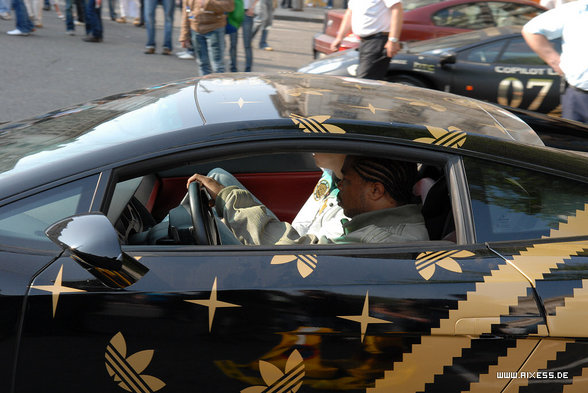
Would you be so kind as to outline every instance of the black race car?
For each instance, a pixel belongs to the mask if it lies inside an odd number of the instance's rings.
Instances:
[[[536,132],[518,117],[498,106],[442,92],[379,81],[287,73],[217,75],[177,82],[97,100],[21,122],[5,124],[0,128],[0,375],[0,392],[244,392],[504,392],[586,390],[588,239],[588,157],[580,151],[588,139],[581,128],[569,132],[564,142],[551,138],[554,128],[547,126]],[[432,184],[425,199],[420,201],[431,240],[415,242],[269,246],[226,244],[216,234],[206,194],[192,187],[188,197],[190,209],[182,209],[187,177],[219,166],[231,172],[283,221],[291,221],[322,175],[310,156],[314,151],[389,157],[419,164],[421,178]]]
[[[410,85],[440,90],[513,107],[545,113],[561,114],[560,102],[561,78],[530,49],[520,34],[521,26],[507,27],[491,28],[408,44],[404,49],[391,60],[385,80]],[[351,50],[328,56],[320,60],[313,62],[298,71],[307,73],[346,76],[355,76],[358,64],[358,50]],[[558,52],[561,47],[561,40],[552,41]]]

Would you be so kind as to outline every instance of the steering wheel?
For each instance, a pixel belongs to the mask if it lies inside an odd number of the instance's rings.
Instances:
[[[216,245],[220,244],[220,238],[216,224],[216,220],[209,203],[210,199],[207,192],[201,187],[200,183],[193,181],[188,188],[188,193],[190,209],[190,213],[193,227],[191,233],[196,245]]]

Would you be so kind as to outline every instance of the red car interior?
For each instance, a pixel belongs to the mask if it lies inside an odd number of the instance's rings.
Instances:
[[[291,222],[307,199],[321,175],[320,170],[310,172],[245,173],[235,174],[236,178],[274,213],[282,221]],[[163,178],[154,186],[147,208],[156,220],[161,220],[167,213],[171,209],[178,205],[186,193],[186,187],[187,177],[175,177],[171,178]]]

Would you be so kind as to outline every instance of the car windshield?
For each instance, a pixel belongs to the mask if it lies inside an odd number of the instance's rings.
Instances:
[[[479,42],[489,37],[490,35],[488,30],[478,30],[444,37],[412,43],[408,45],[407,50],[410,53],[417,53],[433,55],[439,54],[443,52],[455,50],[461,47]]]

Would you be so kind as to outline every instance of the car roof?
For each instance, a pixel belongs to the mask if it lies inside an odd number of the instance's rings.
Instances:
[[[275,74],[219,74],[175,82],[92,101],[25,121],[0,125],[0,178],[18,177],[59,162],[74,173],[109,164],[106,154],[129,144],[149,141],[151,151],[157,151],[186,143],[186,138],[176,138],[188,129],[191,144],[227,138],[227,127],[237,133],[258,121],[281,121],[296,130],[315,131],[313,123],[345,121],[391,124],[395,123],[442,129],[456,128],[466,133],[542,146],[541,140],[528,125],[509,112],[496,106],[468,98],[431,90],[377,81],[287,72]],[[217,135],[208,127],[204,130],[200,125],[229,124]],[[388,127],[384,136],[403,138]],[[55,179],[65,177],[67,173],[51,174]],[[142,153],[129,148],[129,157]],[[326,132],[318,125],[317,132]],[[373,131],[361,130],[362,135]]]

